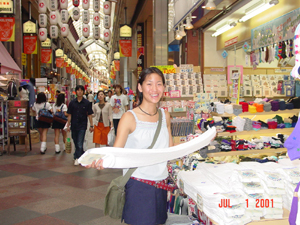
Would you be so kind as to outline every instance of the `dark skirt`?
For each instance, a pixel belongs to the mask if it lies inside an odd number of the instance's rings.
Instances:
[[[136,180],[131,179],[130,178],[125,187],[126,189],[126,198],[124,207],[123,212],[122,219],[125,223],[133,225],[148,225],[165,224],[167,217],[167,191],[162,189],[157,188],[148,184]]]
[[[65,124],[60,123],[54,120],[52,124],[52,129],[63,129],[65,126]]]
[[[36,123],[36,128],[50,128],[51,124],[46,122],[37,120]]]

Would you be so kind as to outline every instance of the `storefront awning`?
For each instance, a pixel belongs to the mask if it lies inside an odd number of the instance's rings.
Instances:
[[[1,73],[3,74],[7,72],[11,73],[12,74],[17,74],[21,75],[21,70],[16,63],[4,46],[1,41],[0,44],[0,57],[1,69]]]

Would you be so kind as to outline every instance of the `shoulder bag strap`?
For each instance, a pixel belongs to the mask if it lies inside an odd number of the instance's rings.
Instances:
[[[148,149],[152,149],[155,144],[157,140],[161,129],[162,123],[162,114],[161,109],[158,109],[159,118],[158,123],[158,124],[153,140],[151,144],[148,148]],[[137,168],[132,168],[130,169],[129,169],[123,177],[122,182],[122,186],[125,186],[128,181],[133,173]]]
[[[46,103],[45,101],[44,108],[46,108]]]

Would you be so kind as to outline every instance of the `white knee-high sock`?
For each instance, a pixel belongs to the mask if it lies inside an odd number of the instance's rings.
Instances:
[[[41,142],[41,146],[40,150],[43,151],[47,150],[46,149],[46,142]]]
[[[55,144],[55,151],[58,152],[60,151],[60,145],[59,144]]]

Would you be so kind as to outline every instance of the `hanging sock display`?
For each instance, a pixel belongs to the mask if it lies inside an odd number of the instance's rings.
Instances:
[[[267,45],[266,49],[265,60],[265,62],[268,62],[269,58],[269,49]]]
[[[283,43],[279,42],[278,47],[278,55],[277,55],[279,59],[282,59],[282,54],[281,56],[282,52],[282,44]]]
[[[282,43],[282,49],[281,56],[283,59],[287,58],[286,51],[286,45],[284,41]]]
[[[295,78],[300,78],[300,24],[296,27],[294,39],[295,53],[295,65],[292,70],[291,72],[291,76],[293,76]]]

